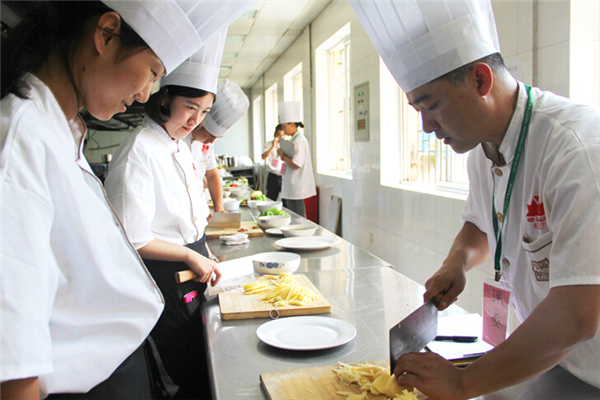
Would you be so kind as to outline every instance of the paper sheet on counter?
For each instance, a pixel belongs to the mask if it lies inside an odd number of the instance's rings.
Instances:
[[[207,295],[212,296],[230,290],[234,290],[239,288],[246,284],[255,280],[254,269],[252,260],[252,256],[248,256],[232,260],[218,263],[218,267],[222,274],[221,279],[217,286],[213,287],[210,283],[207,288]]]
[[[447,341],[432,341],[427,346],[431,351],[439,354],[449,360],[454,360],[468,357],[470,355],[484,353],[494,348],[482,340],[482,334],[483,322],[482,317],[476,313],[463,315],[442,317],[438,318],[438,336],[477,336],[479,341],[472,343],[462,343]]]

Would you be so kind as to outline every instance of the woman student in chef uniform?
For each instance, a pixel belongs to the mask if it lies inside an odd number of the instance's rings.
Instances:
[[[184,139],[190,146],[198,175],[201,179],[206,177],[208,189],[214,205],[215,212],[224,212],[221,178],[219,174],[212,144],[219,138],[222,138],[229,129],[241,118],[246,114],[249,106],[249,100],[239,85],[225,78],[217,88],[217,99],[202,124]]]
[[[279,148],[279,142],[284,133],[282,124],[278,124],[275,129],[274,133],[273,140],[267,142],[263,148],[262,159],[265,160],[267,172],[266,196],[274,201],[278,199],[282,184],[282,176],[281,174],[282,162],[277,152]]]
[[[294,154],[286,155],[280,147],[276,152],[285,163],[281,170],[283,177],[282,189],[281,196],[285,207],[305,218],[306,214],[304,200],[305,199],[316,195],[316,190],[309,144],[306,138],[298,129],[299,127],[304,128],[303,122],[296,122],[301,120],[299,102],[279,102],[279,113],[280,119],[285,135],[290,136],[293,146]]]
[[[82,152],[85,126],[77,112],[84,107],[96,118],[106,121],[135,101],[145,102],[149,97],[152,84],[200,48],[208,38],[195,28],[205,16],[183,2],[107,1],[45,1],[22,20],[2,46],[2,76],[0,190],[2,194],[1,273],[1,392],[3,398],[41,398],[132,399],[153,398],[153,391],[144,342],[163,310],[163,298],[122,228],[119,220],[107,201],[101,183],[94,175]],[[208,3],[208,7],[226,12],[213,21],[212,29],[222,28],[244,11],[239,4]],[[166,17],[182,26],[179,30],[166,29],[158,21]]]
[[[105,184],[109,200],[121,218],[130,238],[165,297],[165,310],[151,334],[163,359],[166,369],[180,389],[177,396],[181,398],[210,398],[204,353],[203,326],[199,308],[207,282],[215,275],[214,284],[218,284],[221,274],[215,261],[210,259],[204,232],[209,214],[208,206],[203,194],[202,179],[196,170],[188,144],[183,141],[203,120],[211,108],[216,95],[218,73],[225,42],[226,30],[223,30],[161,82],[161,89],[151,96],[146,106],[147,115],[142,122],[141,129],[124,140],[116,152],[109,169]],[[179,284],[175,280],[175,272],[189,269],[197,274],[198,278]]]
[[[496,289],[485,281],[483,322],[484,331],[499,332],[499,325],[506,323],[509,301],[521,323],[507,339],[503,332],[496,342],[491,334],[483,337],[496,346],[466,368],[459,368],[435,353],[410,353],[402,355],[396,363],[394,371],[399,383],[412,385],[428,396],[439,400],[474,398],[533,378],[559,365],[578,378],[600,388],[600,152],[600,110],[516,81],[501,58],[492,5],[489,1],[438,1],[435,7],[428,7],[427,0],[389,3],[365,1],[351,3],[363,26],[412,106],[421,113],[424,132],[433,132],[457,153],[468,153],[469,195],[462,213],[463,224],[439,270],[425,284],[424,301],[434,300],[441,311],[456,300],[465,287],[469,270],[491,258],[494,262]]]

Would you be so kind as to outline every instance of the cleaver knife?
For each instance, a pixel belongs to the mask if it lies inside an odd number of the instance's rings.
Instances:
[[[403,354],[411,352],[419,352],[431,341],[436,337],[437,333],[438,315],[438,311],[433,299],[431,299],[393,327],[390,330],[389,335],[390,357],[390,373],[393,373],[396,362]]]

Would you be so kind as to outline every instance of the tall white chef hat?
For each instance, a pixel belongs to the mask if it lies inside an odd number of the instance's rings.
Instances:
[[[279,113],[280,123],[302,122],[302,119],[300,113],[300,102],[293,101],[291,102],[279,102]]]
[[[492,7],[489,0],[354,0],[350,2],[362,25],[390,71],[404,92],[408,92],[445,74],[476,60],[500,51]]]
[[[245,115],[249,107],[249,100],[239,85],[225,78],[219,86],[217,90],[217,100],[213,105],[210,111],[206,116],[203,127],[211,134],[216,137],[221,137],[241,118]]]
[[[189,87],[204,90],[216,94],[217,90],[218,75],[223,53],[227,31],[226,28],[211,38],[204,46],[167,76],[161,79],[160,86],[175,85]]]
[[[149,0],[101,0],[109,7],[118,13],[149,46],[153,50],[169,73],[206,43],[211,36],[229,25],[251,6],[256,0]]]

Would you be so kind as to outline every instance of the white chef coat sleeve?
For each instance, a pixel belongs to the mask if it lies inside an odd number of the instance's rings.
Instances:
[[[155,239],[151,229],[151,224],[156,212],[156,191],[152,173],[136,162],[129,161],[114,166],[109,172],[109,176],[105,183],[110,202],[121,219],[130,240],[137,250]]]
[[[550,287],[583,284],[600,284],[600,206],[600,145],[580,148],[570,152],[558,162],[554,164],[548,176],[543,194],[549,228],[552,232],[552,248],[550,254]]]
[[[22,127],[18,121],[5,139],[2,151],[0,192],[2,217],[1,230],[2,245],[1,250],[0,309],[2,333],[1,362],[0,367],[2,381],[42,375],[53,372],[52,350],[49,321],[58,285],[65,279],[60,273],[52,250],[51,233],[54,211],[49,186],[53,183],[47,176],[46,160],[48,156],[43,142],[30,139],[28,133],[34,130],[43,131],[44,127],[29,123]]]
[[[211,145],[209,150],[208,161],[207,165],[206,170],[212,170],[218,167],[218,166],[214,152],[214,147],[215,146]]]
[[[308,154],[309,149],[308,148],[308,142],[303,138],[296,138],[298,139],[293,141],[294,147],[294,155],[292,159],[293,163],[297,165],[301,168],[303,167],[306,161]]]

